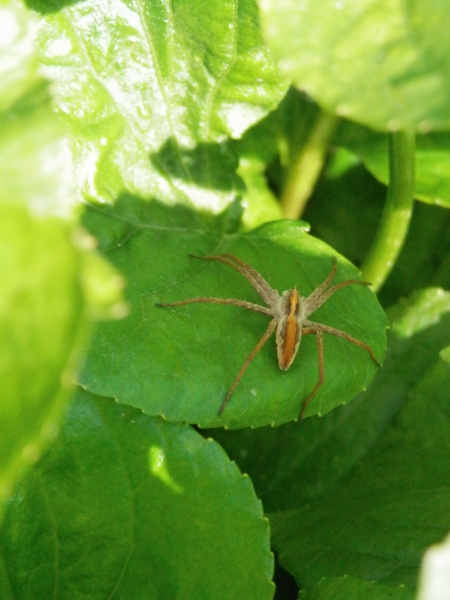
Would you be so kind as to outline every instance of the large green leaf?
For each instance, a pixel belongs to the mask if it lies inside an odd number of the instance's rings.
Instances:
[[[106,0],[85,0],[65,7],[46,16],[40,37],[45,74],[55,82],[55,103],[67,119],[76,138],[74,149],[78,180],[87,197],[111,201],[124,191],[171,201],[187,201],[216,212],[233,199],[242,186],[235,174],[238,160],[224,141],[225,136],[239,137],[245,130],[277,104],[285,92],[287,83],[274,67],[270,53],[260,34],[257,10],[254,0],[224,0],[211,4],[181,0],[169,3],[164,0],[119,0],[111,4]],[[44,12],[55,4],[39,0],[29,0],[30,5]]]
[[[0,208],[0,237],[3,247],[0,257],[0,271],[2,275],[2,287],[0,311],[0,387],[1,391],[0,414],[0,497],[4,496],[22,464],[36,460],[40,456],[42,443],[55,434],[55,419],[68,392],[68,378],[60,379],[72,353],[83,309],[79,279],[80,259],[69,238],[67,231],[57,219],[34,220],[25,209],[4,204]]]
[[[17,3],[11,2],[0,7],[0,29],[5,27],[8,39],[15,39],[15,54],[13,61],[4,47],[0,47],[0,70],[11,89],[1,89],[3,110],[0,114],[0,271],[1,275],[0,312],[0,502],[9,493],[22,467],[36,461],[57,432],[60,414],[70,391],[70,370],[74,368],[85,328],[87,308],[108,315],[108,307],[118,299],[117,273],[98,258],[81,250],[79,245],[92,245],[92,239],[70,227],[74,195],[71,183],[71,164],[66,137],[60,123],[52,113],[45,82],[36,79],[32,46],[29,39],[35,27]],[[17,71],[7,76],[12,63]],[[100,295],[96,289],[100,284],[104,289]]]
[[[127,295],[131,308],[130,316],[121,322],[98,324],[80,382],[93,392],[116,397],[121,402],[142,408],[148,415],[160,415],[172,421],[185,421],[206,426],[240,427],[282,423],[297,418],[302,404],[317,382],[318,374],[316,343],[312,335],[304,338],[297,359],[287,372],[279,371],[274,341],[269,341],[251,364],[222,416],[218,417],[218,410],[245,359],[266,330],[269,320],[267,316],[230,306],[196,304],[175,308],[156,307],[157,302],[170,302],[200,296],[239,298],[261,304],[262,300],[240,274],[219,263],[204,262],[188,256],[231,252],[255,267],[279,291],[296,286],[304,297],[325,280],[333,264],[333,250],[305,232],[305,224],[292,221],[277,221],[245,234],[227,234],[202,227],[196,214],[124,199],[110,215],[91,208],[85,220],[94,235],[98,233],[108,257],[124,274],[128,282]],[[347,402],[368,385],[377,369],[367,352],[333,335],[325,338],[326,382],[308,407],[307,415],[327,412],[337,405]],[[367,287],[353,285],[341,290],[330,298],[311,318],[341,329],[371,345],[376,356],[382,361],[385,345],[385,316],[372,292]],[[358,277],[356,268],[339,256],[337,281]]]
[[[298,582],[313,583],[323,576],[336,576],[347,574],[370,581],[377,580],[393,586],[404,583],[413,588],[416,583],[422,554],[429,545],[441,540],[450,529],[449,503],[450,491],[448,484],[450,473],[448,457],[450,450],[449,420],[450,406],[448,390],[450,383],[450,363],[442,360],[435,363],[428,371],[397,418],[367,455],[346,478],[326,495],[292,510],[271,515],[275,547],[285,568],[294,574]]]
[[[32,44],[34,25],[21,5],[14,2],[0,6],[1,29],[14,52],[12,59],[6,44],[0,43],[0,70],[2,77],[0,89],[0,237],[2,248],[0,254],[0,271],[2,280],[0,298],[0,502],[7,496],[22,466],[37,460],[45,445],[56,433],[58,416],[68,392],[68,378],[61,375],[68,367],[83,314],[83,306],[79,275],[81,259],[70,239],[68,226],[56,217],[56,195],[61,192],[70,165],[67,154],[63,152],[64,137],[60,126],[52,116],[43,82],[37,82]],[[61,205],[61,212],[68,212]]]
[[[448,36],[449,16],[446,3],[438,0],[431,6],[423,1],[403,3],[399,0],[354,0],[344,1],[326,0],[319,3],[314,0],[260,0],[262,20],[266,35],[283,70],[294,79],[299,88],[307,92],[325,109],[360,122],[379,130],[395,129],[418,125],[423,129],[448,128],[450,124],[450,99],[449,40]]]
[[[1,536],[3,568],[0,572],[2,593],[8,589],[16,600],[56,597],[61,600],[77,598],[102,599],[160,598],[269,599],[273,594],[273,558],[269,549],[268,523],[248,477],[244,477],[215,442],[205,440],[189,426],[169,423],[143,415],[141,411],[118,405],[113,401],[80,390],[69,409],[60,436],[50,451],[19,485],[9,504]]]

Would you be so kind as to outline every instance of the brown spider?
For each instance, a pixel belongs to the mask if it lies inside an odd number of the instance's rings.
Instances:
[[[327,333],[344,339],[366,350],[377,365],[381,366],[369,345],[338,329],[308,320],[308,316],[316,310],[337,290],[352,284],[371,285],[359,280],[347,280],[329,287],[337,269],[336,258],[330,273],[324,282],[320,285],[307,297],[302,297],[295,288],[284,291],[280,296],[255,269],[231,254],[227,253],[221,255],[203,256],[189,255],[202,260],[217,260],[231,267],[243,275],[259,294],[267,307],[241,300],[203,297],[198,297],[171,303],[157,303],[156,306],[173,307],[198,302],[207,303],[230,304],[265,314],[272,318],[264,335],[246,359],[219,410],[218,415],[222,414],[236,387],[251,362],[276,329],[277,356],[280,369],[285,370],[289,369],[297,353],[302,335],[315,334],[318,348],[319,380],[303,404],[298,419],[302,419],[306,408],[325,380],[322,333]]]

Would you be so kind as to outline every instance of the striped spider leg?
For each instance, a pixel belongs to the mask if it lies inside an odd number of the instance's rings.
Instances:
[[[228,304],[259,312],[272,318],[263,336],[246,359],[229,390],[217,414],[221,415],[246,370],[257,354],[275,330],[278,363],[281,370],[288,370],[296,355],[303,335],[316,335],[318,357],[319,375],[317,383],[302,405],[298,418],[301,420],[308,405],[325,381],[325,368],[323,350],[323,333],[334,335],[354,344],[365,350],[377,365],[381,366],[369,345],[338,329],[309,320],[308,317],[316,310],[333,294],[340,289],[352,284],[370,285],[366,282],[350,279],[337,284],[331,285],[337,269],[337,262],[335,258],[331,273],[308,297],[302,297],[295,288],[284,291],[281,295],[252,267],[230,253],[207,256],[190,255],[201,260],[219,261],[241,273],[260,295],[266,306],[260,305],[237,299],[197,297],[170,303],[158,303],[157,306],[166,307],[175,307],[193,303],[205,303]]]

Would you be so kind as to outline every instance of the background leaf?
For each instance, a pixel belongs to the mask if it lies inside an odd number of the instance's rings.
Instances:
[[[57,219],[34,220],[24,208],[1,205],[0,238],[9,252],[0,252],[0,270],[2,274],[2,299],[0,311],[1,346],[0,377],[2,395],[0,425],[0,495],[5,496],[23,464],[37,460],[42,450],[43,442],[55,436],[57,429],[57,417],[68,394],[68,377],[60,378],[71,358],[83,313],[83,304],[79,282],[80,260],[68,237],[66,230]]]
[[[449,492],[447,486],[448,476],[448,387],[450,380],[449,363],[437,362],[428,372],[397,419],[367,456],[333,491],[333,504],[323,497],[292,511],[271,516],[275,546],[285,567],[296,575],[297,581],[312,582],[325,575],[331,576],[345,573],[371,581],[378,580],[395,587],[403,583],[413,588],[417,582],[418,568],[423,553],[428,546],[443,538],[450,528],[448,513]],[[315,560],[320,553],[321,561]]]
[[[223,209],[243,188],[235,173],[237,158],[229,149],[225,136],[239,137],[247,128],[273,108],[285,92],[287,84],[275,68],[269,51],[261,38],[257,9],[253,0],[225,0],[211,5],[183,0],[171,3],[138,0],[114,2],[112,11],[108,1],[89,0],[73,4],[47,16],[40,38],[46,75],[56,83],[55,99],[60,111],[65,114],[77,141],[74,149],[78,180],[86,197],[111,201],[124,191],[169,202],[188,202],[215,212]],[[43,11],[42,2],[29,1],[29,5]]]
[[[448,149],[450,140],[449,134],[445,132],[434,132],[416,136],[415,164],[416,168],[415,193],[416,198],[425,202],[448,208],[450,207],[449,165],[450,154]],[[344,146],[360,156],[371,173],[386,185],[389,179],[388,146],[389,136],[347,121],[342,121],[334,142],[338,145]]]
[[[396,587],[385,586],[376,582],[369,582],[346,575],[340,578],[326,577],[322,578],[317,584],[302,591],[299,595],[299,600],[359,600],[363,598],[366,600],[408,600],[414,598],[414,594],[412,590],[402,585]]]
[[[340,577],[347,575],[369,581],[381,581],[393,591],[401,584],[414,588],[422,553],[428,544],[439,541],[450,527],[447,514],[448,442],[446,411],[450,371],[443,349],[448,343],[450,328],[450,294],[432,289],[419,293],[389,312],[392,324],[385,366],[377,375],[369,390],[347,406],[338,409],[321,419],[309,419],[301,429],[288,424],[275,430],[266,428],[253,432],[210,431],[245,471],[250,474],[269,514],[274,532],[274,544],[282,565],[295,576],[299,586],[314,586],[323,577]]]
[[[200,262],[188,256],[231,252],[261,271],[273,287],[281,291],[295,285],[303,295],[308,295],[330,272],[333,262],[333,250],[305,233],[303,224],[290,221],[278,221],[246,234],[225,234],[201,227],[185,227],[190,215],[161,207],[134,203],[135,215],[141,210],[140,221],[125,222],[133,204],[125,199],[110,216],[91,209],[86,220],[92,233],[112,231],[111,243],[102,249],[128,280],[127,295],[132,312],[126,321],[98,325],[80,382],[92,391],[104,395],[114,394],[119,401],[141,408],[149,415],[161,415],[170,420],[197,423],[203,426],[259,426],[270,423],[278,424],[297,418],[302,403],[317,382],[318,372],[316,342],[308,337],[303,340],[299,357],[287,372],[279,372],[274,342],[267,343],[248,370],[221,418],[217,413],[222,401],[246,357],[262,336],[269,322],[266,316],[237,308],[199,304],[176,308],[155,307],[155,302],[169,302],[201,295],[228,298],[240,298],[261,304],[261,299],[243,278],[223,265]],[[365,351],[333,336],[327,336],[325,342],[327,382],[308,407],[307,414],[324,413],[355,396],[361,388],[367,386],[377,368]],[[385,316],[371,291],[364,286],[349,286],[333,296],[313,315],[317,321],[331,324],[370,344],[378,357],[382,360],[385,344]],[[341,259],[336,281],[357,277],[357,271]],[[123,228],[124,241],[120,241],[113,233],[117,227]],[[128,238],[127,227],[134,228],[134,236]],[[141,270],[144,263],[153,265],[150,270]],[[348,369],[341,369],[344,355]]]
[[[116,304],[120,293],[116,271],[86,252],[94,241],[72,227],[74,195],[71,177],[71,163],[65,134],[60,123],[52,113],[46,81],[37,80],[34,68],[35,60],[30,39],[34,30],[34,21],[14,2],[0,7],[1,27],[8,30],[7,40],[14,40],[16,53],[12,62],[4,49],[0,47],[0,70],[12,87],[9,104],[5,99],[0,118],[0,271],[2,277],[0,312],[0,501],[8,496],[21,470],[38,459],[58,430],[60,416],[71,390],[71,370],[76,367],[87,330],[87,313],[96,311],[101,303],[104,311]],[[90,292],[94,280],[105,289],[101,297]],[[16,71],[8,76],[11,61],[15,66]]]
[[[262,19],[267,38],[283,71],[292,77],[298,87],[309,94],[325,109],[380,130],[398,129],[417,125],[427,131],[434,128],[446,129],[450,126],[449,98],[450,94],[448,60],[442,58],[448,54],[447,18],[443,3],[436,2],[443,20],[436,30],[432,27],[437,15],[423,2],[408,2],[405,9],[400,1],[374,0],[339,2],[328,0],[319,4],[313,0],[260,0]]]
[[[123,598],[185,598],[187,593],[199,598],[271,598],[273,594],[272,574],[273,560],[269,550],[268,525],[248,477],[243,476],[215,442],[205,440],[188,426],[150,418],[135,409],[117,405],[114,401],[79,391],[71,405],[59,438],[51,450],[19,485],[8,507],[1,539],[4,570],[13,596],[18,599],[56,597]]]

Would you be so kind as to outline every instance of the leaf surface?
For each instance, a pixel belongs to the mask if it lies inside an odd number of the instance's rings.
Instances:
[[[391,130],[419,125],[423,129],[448,129],[450,124],[449,45],[448,36],[449,18],[445,3],[436,1],[431,9],[427,3],[419,0],[403,3],[399,0],[352,0],[345,2],[330,0],[318,3],[313,0],[260,0],[263,24],[267,38],[283,71],[292,78],[298,87],[309,94],[325,109],[382,131]],[[433,27],[439,20],[439,27]]]
[[[386,586],[376,582],[368,582],[357,578],[345,576],[341,577],[324,577],[318,583],[303,590],[299,593],[298,600],[360,600],[363,598],[365,600],[412,600],[415,596],[412,590],[403,585],[396,587]]]
[[[450,156],[449,152],[450,134],[446,132],[434,132],[416,136],[415,167],[415,197],[424,202],[450,208]],[[389,178],[389,136],[350,122],[343,122],[335,139],[335,143],[346,147],[361,157],[368,170],[383,183],[387,185]]]
[[[114,396],[121,402],[142,408],[148,415],[161,415],[172,421],[185,421],[206,426],[240,427],[282,423],[297,418],[302,404],[317,382],[318,370],[316,343],[312,336],[305,336],[296,360],[287,372],[278,369],[274,340],[270,340],[251,364],[222,416],[218,417],[218,409],[245,359],[262,336],[269,323],[268,316],[237,307],[198,303],[175,308],[154,306],[158,301],[167,303],[200,296],[241,299],[262,304],[262,300],[240,274],[222,264],[202,261],[188,256],[230,252],[255,267],[280,292],[295,286],[304,297],[325,280],[333,265],[333,250],[305,232],[305,224],[289,221],[276,221],[246,234],[227,234],[195,224],[197,215],[181,208],[177,211],[126,199],[110,215],[91,209],[85,220],[94,236],[97,231],[103,242],[103,251],[128,280],[127,296],[132,310],[128,319],[119,322],[98,324],[80,382],[95,393]],[[325,413],[337,405],[347,402],[369,383],[377,368],[365,350],[333,336],[325,336],[326,383],[309,405],[306,414]],[[385,345],[385,316],[372,292],[365,286],[352,284],[334,295],[310,317],[343,330],[370,345],[381,361]],[[340,256],[336,281],[359,277],[356,270]]]
[[[427,547],[443,538],[450,528],[448,509],[450,494],[448,486],[449,417],[448,387],[450,383],[450,364],[444,360],[435,363],[428,371],[395,421],[348,477],[332,490],[333,503],[325,496],[291,511],[281,512],[271,516],[275,547],[279,553],[282,565],[295,575],[298,582],[313,582],[324,576],[341,575],[345,573],[371,581],[376,580],[392,586],[405,584],[412,588],[416,585],[421,557]]]
[[[273,595],[273,557],[269,550],[268,521],[263,518],[261,503],[256,498],[249,478],[242,475],[216,442],[204,439],[190,427],[148,417],[141,412],[79,390],[68,411],[61,433],[53,447],[19,485],[9,504],[1,536],[3,571],[15,599],[88,597],[92,599],[169,598],[229,598],[270,599]]]
[[[0,256],[1,287],[0,304],[0,501],[8,496],[21,470],[38,459],[57,432],[60,416],[71,391],[70,370],[76,368],[81,344],[85,340],[87,313],[101,306],[105,315],[118,298],[117,273],[85,250],[93,241],[72,228],[74,196],[71,162],[64,130],[51,109],[47,83],[36,76],[34,50],[32,43],[35,23],[18,2],[11,2],[0,7],[0,28],[16,52],[12,59],[2,37],[0,44],[0,73],[10,87],[9,94],[0,86],[0,157],[0,238],[2,245]],[[102,294],[93,293],[94,282],[103,289]]]
[[[235,174],[237,159],[225,140],[225,136],[238,137],[277,104],[286,91],[287,83],[273,64],[270,52],[261,36],[256,5],[253,0],[223,0],[219,3],[206,4],[199,1],[179,0],[175,2],[138,0],[89,0],[75,3],[46,15],[40,36],[44,74],[55,82],[55,104],[65,116],[75,136],[74,154],[78,180],[86,197],[103,201],[114,201],[124,190],[145,197],[191,204],[216,212],[220,211],[242,191],[242,184]],[[45,2],[30,0],[30,4],[46,13]]]
[[[311,419],[301,432],[288,425],[277,430],[260,430],[252,440],[246,431],[240,439],[239,432],[217,432],[215,436],[255,481],[255,486],[269,512],[274,533],[274,544],[283,567],[293,574],[301,587],[314,585],[323,577],[341,577],[346,574],[369,581],[379,581],[394,590],[400,583],[412,588],[416,585],[421,557],[426,547],[442,539],[450,527],[448,516],[448,388],[450,377],[447,347],[450,328],[449,293],[431,289],[419,293],[390,313],[393,325],[385,364],[367,393],[322,419]]]

